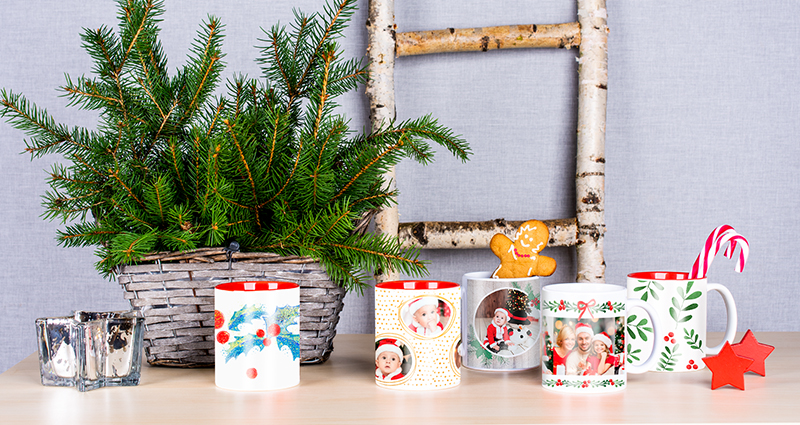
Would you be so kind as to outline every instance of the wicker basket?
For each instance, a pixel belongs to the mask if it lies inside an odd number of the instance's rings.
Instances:
[[[145,318],[144,344],[147,361],[152,365],[187,367],[210,367],[214,365],[214,286],[224,282],[255,280],[277,280],[297,283],[300,287],[300,347],[302,364],[313,364],[325,362],[333,350],[333,340],[343,302],[345,290],[332,281],[317,260],[307,257],[283,257],[272,253],[254,252],[248,253],[240,252],[232,253],[232,261],[228,261],[228,253],[222,248],[204,248],[186,252],[159,253],[148,256],[139,264],[120,266],[117,272],[117,279],[134,309],[141,310]]]

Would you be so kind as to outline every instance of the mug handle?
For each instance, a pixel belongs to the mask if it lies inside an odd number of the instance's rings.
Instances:
[[[705,355],[714,355],[718,354],[725,344],[727,342],[732,344],[737,330],[738,317],[735,302],[731,293],[725,286],[715,283],[709,283],[707,286],[707,292],[715,291],[719,292],[722,297],[726,307],[727,315],[727,323],[723,341],[718,345],[714,347],[710,347],[706,344],[703,348]]]
[[[653,349],[650,355],[645,361],[638,365],[633,365],[626,361],[625,372],[634,374],[643,373],[655,368],[655,365],[658,360],[661,351],[660,346],[663,341],[663,337],[662,326],[660,317],[654,308],[648,303],[638,299],[627,299],[627,310],[638,307],[646,311],[650,317],[653,328]],[[628,314],[626,310],[626,324]]]

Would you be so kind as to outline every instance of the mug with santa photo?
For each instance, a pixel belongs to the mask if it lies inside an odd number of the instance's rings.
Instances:
[[[540,332],[540,278],[536,276],[520,278],[491,278],[491,272],[469,272],[462,277],[462,310],[464,314],[462,332],[462,338],[466,343],[466,350],[464,354],[464,366],[473,369],[491,371],[510,371],[531,369],[540,366],[540,352],[538,348]]]

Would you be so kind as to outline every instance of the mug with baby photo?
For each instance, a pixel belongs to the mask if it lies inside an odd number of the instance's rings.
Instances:
[[[393,335],[388,335],[384,337],[377,339],[375,343],[375,379],[381,385],[388,386],[400,384],[408,377],[412,375],[414,363],[413,356],[408,347],[408,343],[404,341],[401,337]]]
[[[617,285],[590,283],[570,283],[543,286],[541,298],[543,340],[542,349],[542,384],[545,389],[564,392],[590,393],[609,392],[621,390],[627,386],[627,373],[643,373],[658,360],[655,356],[649,356],[639,365],[631,365],[627,360],[625,350],[625,332],[629,309],[636,307],[642,308],[649,316],[656,336],[662,336],[661,320],[653,308],[640,300],[628,299],[625,287]],[[657,338],[653,343],[659,343]]]
[[[380,386],[395,389],[418,390],[448,388],[457,385],[460,381],[460,353],[460,287],[457,283],[437,281],[395,281],[379,283],[375,287],[376,372],[376,383]],[[385,377],[397,372],[398,360],[394,358],[391,345],[381,348],[380,341],[390,344],[389,340],[405,351],[406,361],[414,360],[403,373],[403,379],[392,380]]]
[[[515,278],[500,279],[491,277],[491,272],[471,272],[462,276],[462,298],[465,323],[463,327],[462,336],[467,342],[463,365],[472,369],[492,371],[503,371],[524,370],[538,367],[540,363],[540,355],[538,347],[540,331],[539,315],[540,289],[539,277]]]

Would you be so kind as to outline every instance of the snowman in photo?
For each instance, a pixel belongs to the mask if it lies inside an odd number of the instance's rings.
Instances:
[[[533,347],[537,333],[532,332],[529,326],[535,319],[530,318],[525,310],[510,310],[508,324],[510,341],[513,343],[509,351],[514,355],[518,355],[527,351]]]

